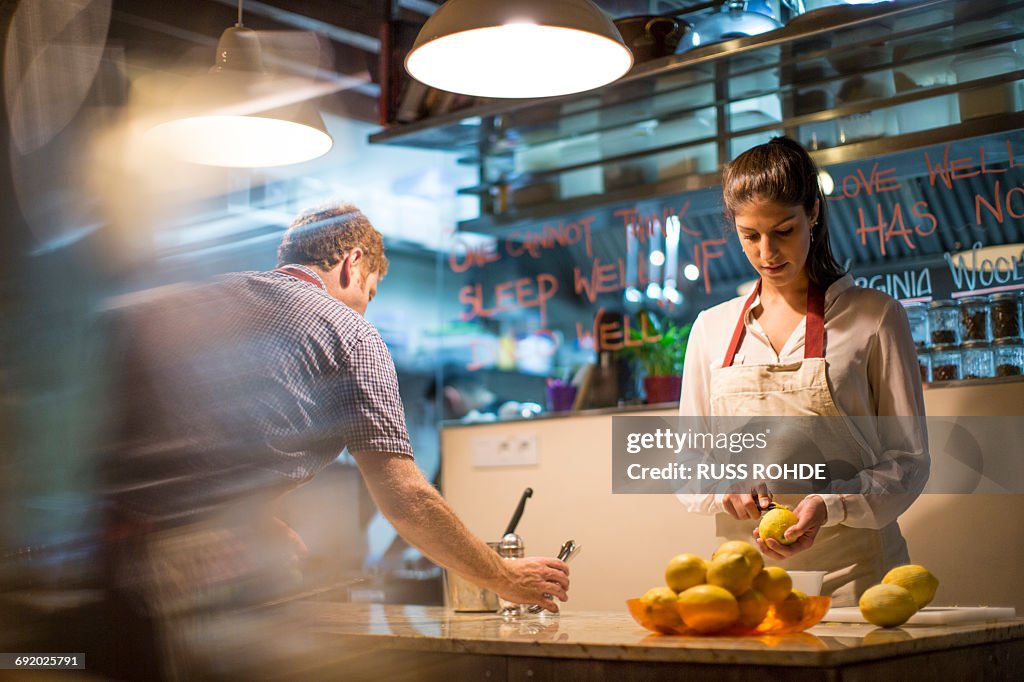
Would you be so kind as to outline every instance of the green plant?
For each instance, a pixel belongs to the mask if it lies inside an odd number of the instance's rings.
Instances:
[[[643,367],[648,376],[668,376],[681,374],[688,340],[692,325],[677,325],[666,319],[661,324],[656,324],[648,317],[648,331],[653,328],[659,336],[656,340],[650,340],[650,336],[645,340],[640,330],[634,328],[630,330],[630,342],[640,344],[627,346],[628,356],[637,360]]]

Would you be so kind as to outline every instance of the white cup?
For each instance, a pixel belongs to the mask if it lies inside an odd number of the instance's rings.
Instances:
[[[794,590],[798,590],[809,596],[820,596],[823,581],[826,571],[787,571],[792,580],[792,586]]]

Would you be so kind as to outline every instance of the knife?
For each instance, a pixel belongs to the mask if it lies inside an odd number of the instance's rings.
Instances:
[[[769,491],[767,494],[769,500],[768,504],[763,507],[760,504],[760,495],[753,491],[751,494],[755,506],[761,515],[776,508],[776,506],[773,500],[773,496]]]

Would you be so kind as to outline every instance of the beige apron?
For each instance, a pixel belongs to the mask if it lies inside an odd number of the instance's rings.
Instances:
[[[827,363],[824,357],[824,292],[813,286],[809,288],[805,338],[805,352],[803,361],[788,364],[734,365],[733,361],[744,332],[744,319],[761,287],[760,280],[743,307],[722,367],[711,369],[710,396],[712,416],[841,416],[827,383]],[[853,605],[864,590],[879,582],[888,568],[909,561],[905,543],[894,521],[881,530],[855,528],[842,525],[829,526],[820,530],[812,547],[784,561],[765,560],[770,565],[779,565],[791,570],[827,570],[822,592],[832,595],[835,606]],[[845,419],[825,419],[817,433],[827,438],[829,459],[852,464],[858,471],[865,466],[864,447],[855,437]],[[736,519],[724,512],[716,515],[716,531],[721,539],[751,540],[756,521]],[[764,463],[782,463],[788,459],[784,449],[774,448]],[[775,501],[794,508],[804,495],[777,495]]]

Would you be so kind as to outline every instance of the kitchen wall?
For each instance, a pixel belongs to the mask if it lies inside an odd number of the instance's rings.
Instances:
[[[560,544],[571,537],[584,547],[573,563],[571,597],[567,610],[622,610],[625,600],[661,583],[665,564],[674,555],[685,551],[708,557],[717,545],[712,517],[688,514],[673,495],[612,495],[610,452],[612,414],[452,428],[442,430],[442,470],[444,495],[474,533],[489,541],[498,540],[524,487],[534,488],[518,532],[523,536],[528,554],[555,554]],[[934,604],[949,605],[1008,605],[1024,612],[1024,599],[1019,590],[1020,566],[1024,558],[1024,533],[1019,532],[1019,520],[1024,517],[1024,495],[930,495],[922,495],[901,519],[912,560],[928,566],[942,581]],[[926,389],[928,415],[1019,415],[1024,404],[1024,382]],[[500,438],[534,432],[538,445],[538,464],[530,466],[474,469],[472,462],[473,443],[477,439]],[[674,414],[673,410],[642,413],[656,417]]]

